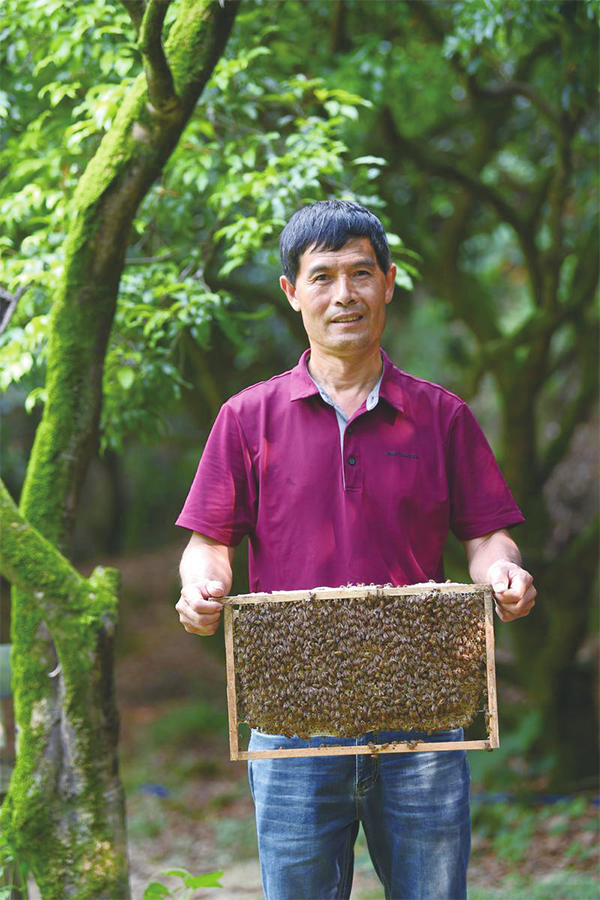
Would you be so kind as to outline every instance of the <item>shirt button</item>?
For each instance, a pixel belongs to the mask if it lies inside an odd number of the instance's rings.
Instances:
[[[350,456],[349,458],[348,456],[348,461],[349,465],[354,466],[356,462],[356,460],[354,456]]]
[[[348,434],[352,433],[353,429],[352,426],[348,426],[346,430]]]

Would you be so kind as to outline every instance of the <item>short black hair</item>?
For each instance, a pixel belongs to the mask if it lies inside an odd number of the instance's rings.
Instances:
[[[334,199],[325,201],[319,201],[304,207],[294,213],[280,235],[279,244],[283,273],[291,283],[295,283],[302,254],[308,249],[339,250],[349,241],[355,238],[366,237],[370,240],[379,266],[386,275],[392,263],[391,255],[385,231],[378,217],[364,206],[352,201]]]

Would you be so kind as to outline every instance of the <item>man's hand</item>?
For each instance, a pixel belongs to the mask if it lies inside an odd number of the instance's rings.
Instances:
[[[206,636],[214,634],[218,628],[222,606],[218,599],[224,596],[231,589],[233,549],[199,533],[193,533],[183,555],[180,567],[182,586],[181,595],[175,607],[179,614],[180,622],[188,633]]]
[[[505,529],[463,542],[469,565],[470,576],[475,583],[492,583],[496,604],[496,611],[502,622],[509,622],[529,614],[535,603],[536,592],[531,574],[522,568],[518,547]]]
[[[222,604],[210,598],[224,597],[225,593],[225,587],[221,582],[215,581],[201,580],[201,581],[187,585],[182,588],[180,598],[175,608],[179,613],[180,621],[186,631],[190,633],[206,636],[214,634],[218,627],[222,608]]]
[[[535,604],[536,590],[533,584],[532,575],[517,564],[509,560],[499,559],[490,566],[485,583],[491,583],[494,590],[496,613],[503,622],[509,622],[521,617],[528,615]]]

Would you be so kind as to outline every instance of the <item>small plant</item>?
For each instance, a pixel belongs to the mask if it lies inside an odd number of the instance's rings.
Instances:
[[[26,861],[18,859],[4,836],[0,836],[0,900],[9,900],[16,895],[15,890],[23,900],[28,900],[29,895],[27,885],[30,868]]]
[[[197,876],[193,876],[184,868],[158,870],[157,875],[167,876],[179,878],[183,883],[172,889],[160,882],[154,881],[147,886],[144,893],[144,900],[191,900],[196,889],[202,887],[224,887],[218,880],[223,876],[223,871],[216,871]]]

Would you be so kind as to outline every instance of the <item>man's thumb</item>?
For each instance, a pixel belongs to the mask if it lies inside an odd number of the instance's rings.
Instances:
[[[208,581],[206,586],[209,593],[213,596],[222,595],[225,593],[225,589],[223,583],[216,581]]]
[[[509,577],[507,572],[505,566],[499,563],[496,563],[491,566],[488,574],[489,580],[492,584],[493,590],[498,593],[506,591],[509,586]]]

